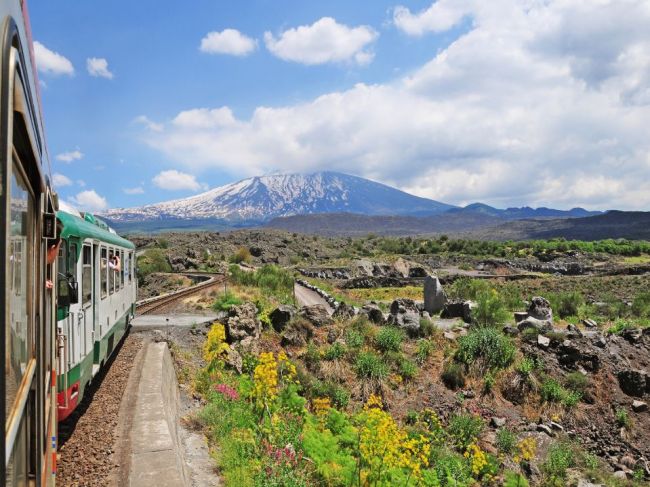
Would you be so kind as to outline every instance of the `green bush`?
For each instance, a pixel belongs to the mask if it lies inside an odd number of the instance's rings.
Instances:
[[[496,445],[500,453],[507,454],[511,454],[514,450],[517,442],[517,438],[515,434],[510,429],[503,427],[498,430],[496,434]]]
[[[584,393],[588,389],[589,385],[589,378],[585,375],[581,373],[576,371],[568,374],[565,378],[565,387],[570,390],[575,392]]]
[[[418,369],[416,364],[404,358],[400,363],[399,368],[399,374],[406,380],[411,380],[417,375]]]
[[[315,381],[311,384],[310,395],[315,398],[325,397],[329,398],[333,406],[341,409],[348,406],[350,398],[350,394],[348,390],[332,381]]]
[[[553,444],[550,446],[545,460],[541,466],[542,471],[552,484],[566,479],[567,474],[567,470],[575,466],[576,462],[575,454],[572,446],[565,442],[559,442]]]
[[[507,471],[504,476],[504,480],[503,487],[528,487],[529,485],[528,481],[522,474],[510,471]]]
[[[561,318],[565,318],[574,316],[578,316],[580,307],[585,304],[585,300],[582,294],[577,291],[573,291],[569,292],[553,293],[548,294],[548,299],[555,314]]]
[[[232,306],[236,306],[240,305],[244,302],[229,290],[218,297],[213,304],[212,308],[217,311],[228,311]]]
[[[426,339],[422,339],[417,342],[417,349],[415,355],[415,361],[421,366],[428,358],[431,354],[433,350],[433,346],[432,342]]]
[[[615,411],[615,416],[617,425],[628,430],[631,428],[631,420],[628,413],[625,409],[621,408]]]
[[[229,269],[230,278],[232,282],[242,285],[256,287],[269,294],[277,297],[283,302],[292,302],[293,298],[294,277],[291,272],[276,265],[265,265],[255,271],[244,271],[236,265],[231,265]]]
[[[307,346],[306,351],[304,356],[304,360],[307,367],[313,370],[317,368],[320,363],[321,357],[320,351],[318,347],[314,343],[310,341]]]
[[[335,343],[329,347],[325,352],[323,356],[324,359],[330,361],[341,359],[345,355],[346,351],[345,347],[339,343]]]
[[[395,351],[396,352],[401,350],[401,346],[404,339],[404,332],[398,328],[392,327],[383,327],[379,332],[375,338],[377,348],[383,352]]]
[[[491,289],[489,282],[481,279],[473,279],[465,277],[457,278],[448,289],[448,295],[450,299],[457,300],[476,300],[479,295],[490,291]]]
[[[430,337],[435,333],[437,329],[435,323],[430,319],[425,318],[421,318],[419,323],[420,325],[419,334],[423,337]]]
[[[355,364],[355,371],[360,378],[366,378],[380,381],[384,379],[388,376],[389,370],[382,358],[371,352],[360,352]]]
[[[361,348],[365,342],[364,335],[357,330],[351,328],[345,331],[345,341],[348,347],[356,349]]]
[[[171,266],[164,251],[160,249],[153,248],[146,251],[142,255],[137,258],[137,271],[141,283],[143,278],[152,273],[161,272],[171,272]]]
[[[503,325],[509,319],[509,315],[504,303],[498,293],[494,289],[480,293],[476,298],[477,304],[476,308],[472,312],[472,321],[477,325],[483,327],[493,327]]]
[[[229,260],[232,263],[238,264],[243,263],[248,263],[252,261],[252,256],[248,248],[242,247],[236,251],[236,253],[231,256]]]
[[[471,467],[463,456],[444,448],[433,450],[430,456],[430,463],[432,469],[424,472],[425,485],[437,486],[437,485],[453,487],[468,487],[475,484],[472,475]]]
[[[484,423],[481,417],[479,416],[468,414],[457,414],[452,417],[448,424],[447,431],[453,440],[456,446],[459,450],[464,452],[470,444],[476,442],[484,428]]]
[[[555,379],[549,378],[542,382],[540,390],[540,395],[543,401],[548,402],[560,403],[567,407],[571,408],[578,404],[582,396],[581,392],[573,391],[569,391],[566,389],[558,382]]]
[[[497,330],[492,328],[475,328],[468,335],[461,337],[458,341],[458,348],[455,354],[455,359],[459,362],[469,366],[477,362],[482,370],[487,370],[505,368],[509,366],[515,358],[516,348],[510,339]]]
[[[650,292],[643,292],[636,295],[633,301],[631,310],[634,316],[639,317],[646,318],[650,318]]]
[[[456,390],[465,386],[465,378],[463,368],[462,366],[454,362],[448,362],[445,366],[441,374],[441,378],[444,384],[449,388],[453,390]]]

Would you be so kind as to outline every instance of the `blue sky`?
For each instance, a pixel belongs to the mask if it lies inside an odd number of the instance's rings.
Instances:
[[[328,2],[266,1],[62,1],[31,0],[29,5],[41,82],[47,138],[58,189],[63,198],[91,210],[139,205],[186,196],[245,177],[276,171],[288,172],[332,169],[368,177],[420,195],[459,205],[478,200],[503,207],[526,204],[565,207],[649,209],[650,145],[645,128],[650,117],[650,35],[647,31],[650,9],[644,1],[591,5],[578,1],[497,0],[487,3],[476,0]]]

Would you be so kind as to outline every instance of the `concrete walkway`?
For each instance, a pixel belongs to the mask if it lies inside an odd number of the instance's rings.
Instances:
[[[316,292],[301,285],[295,282],[294,287],[294,293],[297,304],[300,306],[323,305],[327,310],[330,317],[334,311],[326,300]]]
[[[216,313],[208,313],[206,314],[180,314],[158,315],[152,315],[136,316],[132,321],[133,331],[139,331],[162,328],[169,326],[181,326],[188,327],[216,320],[220,315]]]
[[[131,431],[131,459],[129,485],[133,487],[184,487],[189,484],[183,456],[178,424],[179,418],[179,399],[177,382],[171,356],[166,343],[147,343]]]

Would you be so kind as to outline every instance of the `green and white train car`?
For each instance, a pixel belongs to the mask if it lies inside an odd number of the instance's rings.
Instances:
[[[129,241],[119,236],[104,223],[88,213],[83,214],[62,204],[63,209],[57,213],[57,220],[62,227],[58,266],[59,271],[57,316],[59,343],[59,361],[57,383],[58,421],[64,421],[81,401],[86,387],[108,360],[129,327],[135,312],[137,281],[135,274],[135,246]],[[122,265],[116,270],[109,263],[113,255],[119,256]]]

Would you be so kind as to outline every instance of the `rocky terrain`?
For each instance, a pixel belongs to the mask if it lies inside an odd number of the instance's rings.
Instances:
[[[650,477],[650,293],[650,255],[635,243],[569,244],[542,242],[510,247],[469,241],[328,238],[277,231],[248,230],[224,233],[169,234],[136,239],[141,257],[156,262],[149,253],[160,254],[173,273],[204,269],[230,273],[228,288],[185,305],[221,311],[219,324],[191,329],[192,334],[207,335],[206,349],[181,352],[196,357],[181,372],[203,406],[194,421],[219,451],[217,461],[226,485],[241,485],[255,480],[259,461],[271,477],[301,479],[304,485],[348,485],[319,464],[318,442],[326,440],[309,429],[323,403],[353,428],[362,428],[369,402],[380,399],[388,425],[427,444],[428,457],[417,467],[439,482],[430,484],[418,473],[414,485],[644,485]],[[281,381],[275,386],[284,390],[265,404],[275,418],[300,430],[303,440],[288,440],[269,425],[258,431],[255,420],[231,430],[230,415],[255,418],[260,402],[246,400],[251,381],[257,391],[272,362],[285,371],[295,367],[299,390]],[[298,306],[291,296],[295,282],[320,296],[325,304]],[[298,456],[289,473],[267,455],[290,444]],[[329,460],[344,470],[350,460],[366,462],[363,448],[352,446]],[[153,273],[142,282],[146,293],[171,278]],[[321,426],[317,433],[344,443],[341,430]],[[384,481],[400,486],[403,469],[395,467]],[[250,434],[256,438],[242,454],[242,438]],[[442,466],[453,464],[456,468],[453,483]],[[293,424],[296,403],[305,419]],[[218,355],[205,355],[213,345]]]

